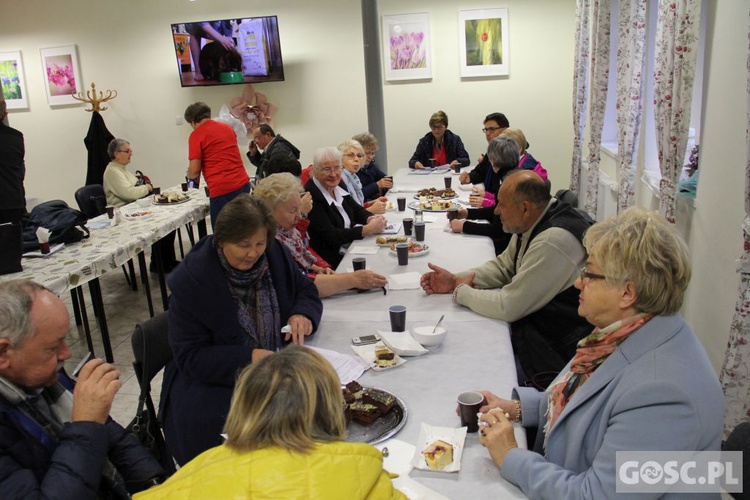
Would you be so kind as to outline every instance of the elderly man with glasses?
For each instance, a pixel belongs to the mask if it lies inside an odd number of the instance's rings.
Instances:
[[[339,186],[342,179],[342,153],[336,147],[324,147],[314,153],[312,176],[305,186],[306,190],[312,194],[313,208],[308,216],[310,223],[308,230],[311,240],[311,246],[319,255],[333,267],[337,267],[350,244],[355,240],[382,233],[386,226],[386,219],[381,215],[373,215],[356,202],[345,188]]]
[[[550,195],[549,185],[533,172],[525,170],[515,170],[506,176],[500,188],[495,213],[501,218],[504,231],[513,235],[505,251],[494,259],[462,273],[455,274],[432,264],[427,265],[433,270],[421,276],[421,285],[427,294],[452,292],[455,303],[467,307],[480,314],[509,322],[520,383],[546,372],[558,373],[575,353],[577,342],[591,332],[591,325],[578,315],[578,293],[573,286],[586,260],[586,252],[582,244],[583,235],[593,222],[590,217]]]

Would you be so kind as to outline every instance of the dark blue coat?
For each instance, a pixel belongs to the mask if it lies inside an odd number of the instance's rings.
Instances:
[[[238,373],[251,362],[252,351],[255,347],[240,327],[237,306],[231,294],[213,242],[213,236],[208,236],[197,243],[169,278],[168,283],[172,292],[169,311],[169,341],[175,359],[166,366],[160,401],[160,414],[169,451],[180,464],[184,464],[202,452],[223,442],[220,436],[229,409],[231,396]],[[322,306],[316,286],[300,271],[286,248],[272,239],[266,251],[273,283],[278,297],[281,324],[285,325],[291,315],[301,314],[309,318],[316,330],[322,314]]]
[[[446,130],[443,139],[445,146],[447,161],[449,165],[453,160],[457,160],[463,167],[470,165],[469,155],[464,146],[460,137],[449,130]],[[409,167],[413,169],[415,164],[418,160],[425,166],[430,166],[430,158],[433,157],[434,137],[432,133],[428,132],[425,136],[420,139],[414,153],[409,161]]]
[[[380,191],[377,182],[387,175],[373,162],[371,162],[360,169],[356,174],[362,185],[362,192],[365,200],[371,200],[380,196]],[[382,194],[385,195],[388,189],[385,189]]]
[[[7,400],[0,395],[0,498],[26,499],[45,498],[81,500],[97,498],[97,494],[106,496],[107,490],[102,490],[101,480],[104,462],[108,458],[124,478],[129,492],[135,492],[144,489],[148,480],[166,475],[158,463],[140,444],[135,437],[110,418],[105,425],[94,422],[74,422],[65,424],[59,436],[59,443],[55,444],[46,431]],[[68,388],[72,387],[65,375],[61,372],[61,383]]]

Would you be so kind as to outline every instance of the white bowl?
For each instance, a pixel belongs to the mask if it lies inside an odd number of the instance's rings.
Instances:
[[[144,208],[150,206],[152,202],[153,197],[151,196],[147,196],[149,197],[141,198],[136,200],[136,204],[140,207]]]
[[[447,333],[447,329],[440,325],[435,331],[435,324],[431,324],[429,325],[425,325],[414,327],[411,331],[414,338],[422,345],[426,347],[432,347],[440,345],[443,341]]]

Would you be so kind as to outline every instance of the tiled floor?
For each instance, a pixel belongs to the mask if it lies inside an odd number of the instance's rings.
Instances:
[[[137,323],[147,320],[149,316],[145,291],[140,283],[138,291],[134,291],[129,288],[121,271],[114,271],[103,275],[100,279],[108,328],[114,356],[114,363],[121,372],[122,386],[114,400],[111,413],[113,419],[125,426],[134,418],[137,407],[140,388],[132,366],[133,356],[131,345],[131,336]],[[67,343],[74,355],[65,363],[66,371],[70,374],[80,360],[88,353],[88,348],[83,327],[76,325],[73,317],[70,294],[61,297],[68,307],[71,317],[71,328]],[[100,331],[92,309],[88,286],[84,286],[87,311],[96,357],[104,358],[104,353]],[[161,297],[156,273],[148,273],[155,313],[161,312]],[[152,382],[152,396],[157,405],[161,386],[162,377],[160,372]]]

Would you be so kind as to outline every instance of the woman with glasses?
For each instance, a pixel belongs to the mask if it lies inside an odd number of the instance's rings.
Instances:
[[[112,205],[116,207],[120,207],[145,197],[154,192],[151,183],[138,184],[138,178],[127,170],[133,155],[133,150],[129,142],[123,139],[117,138],[110,141],[108,148],[108,154],[111,160],[103,175],[103,187],[106,197],[107,205]],[[180,263],[176,258],[174,243],[176,233],[172,231],[155,243],[160,251],[163,273],[169,273]],[[155,263],[152,253],[152,259],[150,265],[150,272],[157,272],[158,259]]]
[[[249,498],[388,499],[407,499],[392,484],[389,473],[383,469],[383,454],[367,443],[346,442],[346,423],[342,406],[344,402],[337,373],[328,361],[315,351],[301,346],[289,346],[278,353],[244,369],[237,380],[224,430],[226,442],[205,452],[184,466],[165,483],[136,495],[135,499],[194,498]]]
[[[361,182],[357,174],[364,162],[365,156],[363,147],[356,140],[347,140],[337,147],[342,154],[342,180],[345,184],[347,190],[354,200],[372,214],[381,214],[385,213],[388,200],[386,197],[381,197],[371,202],[367,202],[364,196]]]
[[[719,451],[723,424],[723,395],[715,372],[700,342],[678,313],[691,275],[688,247],[661,215],[636,206],[591,227],[583,239],[589,258],[574,286],[580,290],[578,313],[594,326],[593,333],[579,341],[575,355],[544,393],[531,388],[516,388],[510,401],[484,391],[487,403],[481,410],[481,444],[487,448],[501,475],[531,498],[614,498],[621,471],[616,464],[617,452],[642,451],[644,461],[656,451]],[[534,451],[517,448],[512,422],[537,429]]]
[[[469,155],[464,146],[460,137],[448,130],[448,117],[444,111],[437,111],[431,117],[429,121],[430,132],[420,139],[414,153],[409,161],[409,168],[424,169],[432,166],[432,159],[435,166],[449,165],[452,167],[459,164],[463,167],[470,164]]]
[[[343,172],[341,151],[333,147],[326,147],[317,150],[314,155],[312,177],[306,184],[305,189],[312,194],[313,208],[309,215],[310,224],[308,229],[313,249],[334,268],[338,266],[349,245],[355,240],[382,233],[386,226],[386,219],[381,215],[373,215],[356,202],[345,188],[340,187]]]
[[[363,132],[352,137],[352,139],[360,143],[364,151],[365,157],[363,165],[357,173],[362,185],[362,190],[365,200],[373,200],[386,195],[387,191],[393,187],[393,178],[387,175],[376,165],[374,160],[379,146],[378,140],[371,132]]]

